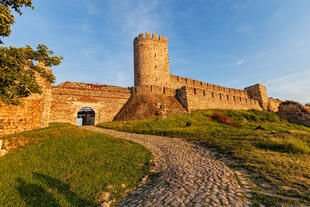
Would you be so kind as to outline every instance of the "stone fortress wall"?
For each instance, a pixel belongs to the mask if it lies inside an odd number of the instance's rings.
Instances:
[[[252,109],[276,111],[281,101],[277,101],[273,99],[268,98],[265,86],[258,84],[245,88],[244,90],[224,87],[204,82],[170,74],[168,48],[168,42],[167,38],[154,34],[146,33],[144,34],[139,34],[134,40],[134,62],[135,67],[134,72],[135,82],[134,91],[137,92],[144,93],[163,94],[176,97],[180,101],[187,111],[191,111],[199,109],[219,108],[224,109]]]
[[[127,88],[124,88],[116,86],[101,85],[81,83],[71,82],[66,82],[56,86],[52,87],[52,96],[51,107],[50,122],[63,122],[70,123],[75,125],[77,121],[77,114],[79,110],[83,107],[91,107],[95,112],[95,124],[112,120],[121,109],[131,96],[131,90]]]
[[[47,126],[49,122],[65,122],[73,124],[77,124],[77,114],[80,109],[84,107],[91,107],[95,112],[95,124],[107,121],[112,121],[121,111],[125,112],[132,109],[127,107],[135,101],[129,101],[138,94],[140,100],[145,94],[145,100],[150,100],[150,96],[154,95],[154,100],[168,100],[171,104],[159,103],[163,106],[172,107],[177,106],[176,102],[188,112],[199,109],[213,109],[217,108],[224,109],[248,109],[267,110],[276,112],[282,101],[276,99],[268,98],[266,88],[260,84],[253,85],[242,90],[224,87],[204,82],[170,74],[168,47],[168,41],[166,37],[159,36],[155,34],[145,33],[137,36],[134,40],[134,86],[131,88],[126,88],[115,86],[68,82],[53,87],[40,78],[38,79],[43,88],[43,95],[31,95],[30,97],[23,99],[21,106],[8,106],[3,103],[0,107],[0,136],[4,135],[43,127]],[[142,104],[155,104],[147,101]],[[172,109],[164,109],[168,111],[175,111]],[[170,97],[166,99],[163,97]],[[177,111],[183,111],[179,109]]]
[[[51,92],[52,88],[50,83],[46,82],[43,78],[37,76],[37,81],[42,87],[42,95],[35,94],[21,100],[21,104],[19,106],[9,105],[0,102],[0,136],[21,132],[29,130],[36,129],[48,126],[50,119],[49,115],[50,115]],[[51,72],[51,70],[48,71]]]

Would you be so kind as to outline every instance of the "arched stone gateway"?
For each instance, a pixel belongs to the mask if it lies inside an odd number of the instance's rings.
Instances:
[[[79,126],[90,125],[94,125],[95,123],[95,112],[92,108],[88,107],[84,107],[80,109],[77,114],[77,125]]]

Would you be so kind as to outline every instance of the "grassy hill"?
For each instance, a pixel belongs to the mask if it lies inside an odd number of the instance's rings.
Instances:
[[[280,202],[291,203],[305,203],[310,204],[310,128],[300,125],[292,124],[285,120],[281,120],[276,114],[268,112],[263,112],[255,110],[244,111],[222,110],[200,110],[192,113],[174,116],[162,119],[120,122],[109,122],[100,124],[99,127],[114,129],[122,131],[149,134],[153,134],[174,137],[182,137],[196,142],[209,148],[213,148],[221,155],[225,155],[225,161],[232,167],[245,169],[252,181],[257,184],[253,194],[255,194],[255,198],[268,205],[275,205]]]
[[[150,165],[150,159],[151,153],[140,145],[126,140],[117,138],[99,133],[88,131],[69,124],[52,124],[50,127],[9,136],[2,137],[6,142],[11,141],[13,146],[11,153],[0,158],[0,207],[23,206],[31,206],[35,207],[44,206],[96,206],[107,198],[108,194],[111,193],[110,200],[114,199],[117,201],[130,189],[134,188],[139,182],[148,172]],[[25,145],[22,147],[15,148],[19,144]]]

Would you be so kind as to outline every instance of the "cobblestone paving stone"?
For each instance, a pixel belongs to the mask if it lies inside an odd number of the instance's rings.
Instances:
[[[245,195],[249,190],[246,181],[240,172],[230,169],[223,163],[215,159],[213,155],[209,150],[197,145],[178,138],[171,138],[149,135],[134,134],[99,128],[89,126],[83,128],[104,133],[118,137],[127,139],[143,145],[151,151],[155,157],[154,161],[155,165],[153,171],[157,172],[157,176],[153,176],[152,178],[147,180],[122,200],[118,205],[123,207],[130,206],[139,206],[143,207],[154,206],[171,206],[176,207],[189,206],[193,206],[197,207],[202,206],[251,206],[250,200],[246,199]],[[246,185],[240,186],[240,181]],[[237,181],[238,176],[239,182]]]

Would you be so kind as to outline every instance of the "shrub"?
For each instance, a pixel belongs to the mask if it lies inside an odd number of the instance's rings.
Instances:
[[[224,114],[218,112],[214,112],[211,117],[213,117],[211,118],[220,123],[221,123],[236,127],[240,127],[240,125],[231,118],[228,116]]]

